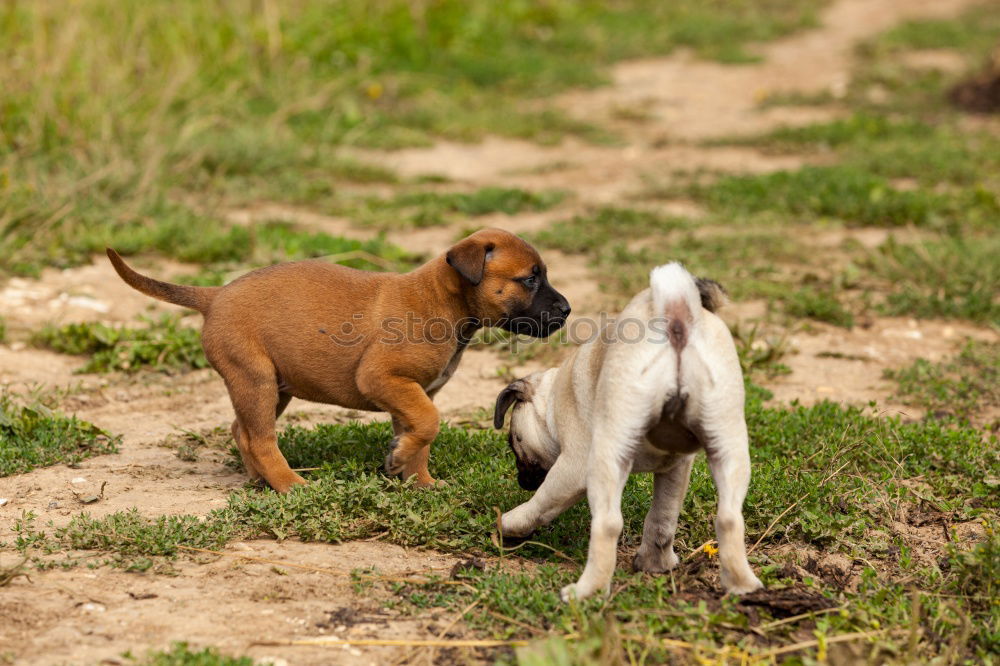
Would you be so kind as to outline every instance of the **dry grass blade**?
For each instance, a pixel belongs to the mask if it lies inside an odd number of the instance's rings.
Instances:
[[[458,648],[522,647],[527,645],[529,641],[521,640],[459,639],[451,640],[425,639],[326,639],[304,640],[264,641],[255,641],[250,645],[259,646],[328,646],[332,647],[347,646],[427,647]]]
[[[20,563],[8,568],[0,568],[0,587],[4,587],[18,577],[23,577],[30,581],[28,574],[24,572],[24,565],[28,562],[28,558],[24,558]]]
[[[748,549],[747,554],[753,553],[763,540],[770,532],[781,518],[787,514],[802,501],[811,495],[812,491],[802,495],[777,516],[767,527],[754,544]],[[833,472],[823,479],[816,487],[821,488],[828,481],[835,476],[847,466],[852,461],[847,461]]]
[[[826,644],[830,644],[860,640],[886,635],[899,635],[906,634],[908,630],[875,630],[877,631],[859,632],[851,633],[825,638],[822,642]],[[817,647],[821,644],[821,640],[810,640],[772,649],[759,654],[754,657],[755,661],[761,661],[787,654]]]

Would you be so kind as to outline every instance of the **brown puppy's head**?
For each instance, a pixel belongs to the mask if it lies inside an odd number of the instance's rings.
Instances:
[[[484,326],[497,326],[514,333],[521,333],[536,337],[547,337],[563,326],[570,311],[569,302],[549,284],[545,265],[538,253],[532,246],[516,236],[500,229],[490,228],[476,232],[450,248],[446,254],[447,263],[459,274],[474,314]]]
[[[510,384],[499,393],[496,403],[494,417],[494,428],[502,429],[506,412],[513,407],[508,436],[508,442],[515,456],[519,484],[523,489],[534,491],[540,487],[560,452],[559,442],[552,436],[547,420],[549,395],[558,367],[541,372],[537,372]]]

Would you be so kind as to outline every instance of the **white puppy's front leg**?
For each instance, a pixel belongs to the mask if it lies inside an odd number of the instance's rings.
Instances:
[[[597,592],[608,594],[616,563],[618,541],[623,525],[621,506],[622,491],[631,469],[631,459],[624,460],[630,447],[618,444],[614,439],[603,437],[596,431],[592,447],[587,478],[587,495],[592,517],[587,561],[583,572],[577,583],[565,586],[560,593],[564,602],[572,598],[583,599]]]
[[[633,561],[633,570],[656,574],[663,573],[672,569],[679,563],[673,547],[678,518],[688,486],[694,455],[685,455],[676,457],[671,467],[664,472],[655,474],[652,505],[645,519],[641,544]]]
[[[716,522],[722,585],[727,592],[734,594],[745,594],[764,587],[749,566],[746,553],[745,530],[742,509],[750,478],[750,459],[748,449],[748,440],[745,424],[741,422],[712,434],[706,449],[709,466],[719,495]]]
[[[585,490],[584,483],[584,476],[580,471],[580,464],[561,454],[548,472],[543,483],[528,501],[503,514],[501,518],[502,535],[517,537],[526,537],[538,528],[548,524],[582,498]]]

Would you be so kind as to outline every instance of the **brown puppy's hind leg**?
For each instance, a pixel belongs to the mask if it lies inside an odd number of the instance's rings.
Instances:
[[[404,480],[416,475],[417,486],[429,486],[439,483],[430,476],[427,466],[430,446],[439,431],[439,418],[437,409],[419,384],[409,379],[394,377],[379,377],[370,382],[359,382],[366,396],[377,405],[392,415],[395,437],[385,463],[385,469],[388,474],[401,476]]]
[[[231,428],[231,432],[234,440],[237,446],[247,475],[254,481],[262,479],[262,475],[257,469],[252,457],[250,456],[244,434],[240,426],[238,419],[234,419]]]
[[[238,419],[234,419],[231,429],[232,435],[240,453],[243,464],[248,475],[255,481],[262,479],[264,477],[257,468],[248,450],[246,437],[241,428]],[[276,407],[276,418],[280,417],[284,410],[290,402],[292,395],[285,393],[279,393],[278,401]]]
[[[225,378],[238,423],[237,431],[245,447],[241,449],[249,474],[253,468],[276,492],[285,493],[294,485],[307,483],[304,479],[291,470],[286,460],[278,448],[274,421],[291,399],[287,394],[279,393],[277,383],[273,372],[255,372],[246,368],[227,368]]]

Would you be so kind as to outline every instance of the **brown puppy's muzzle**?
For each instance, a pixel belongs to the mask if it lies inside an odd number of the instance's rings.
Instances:
[[[554,333],[563,327],[571,311],[571,307],[566,298],[558,292],[544,278],[529,307],[519,312],[514,313],[500,324],[501,328],[510,332],[538,338],[544,338]]]

